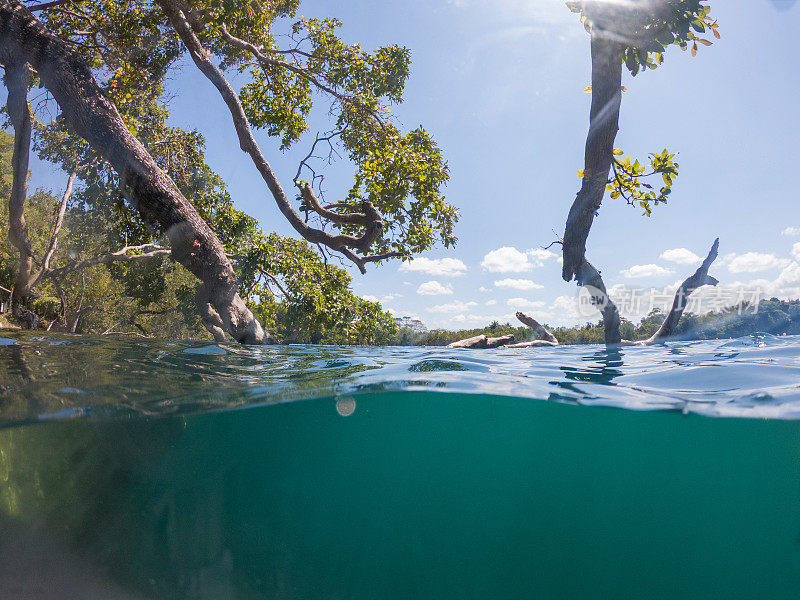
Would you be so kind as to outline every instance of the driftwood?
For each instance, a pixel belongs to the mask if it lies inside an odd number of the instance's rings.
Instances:
[[[715,286],[719,283],[717,279],[708,275],[708,270],[718,255],[719,238],[716,238],[707,256],[697,271],[680,285],[676,292],[671,309],[661,326],[651,337],[646,340],[635,342],[621,341],[625,345],[637,345],[641,346],[657,344],[674,335],[678,324],[687,304],[689,296],[696,290],[705,285]]]
[[[717,286],[718,282],[716,278],[708,275],[708,270],[718,255],[719,239],[716,238],[707,256],[699,268],[678,287],[670,310],[660,328],[648,339],[639,341],[621,340],[620,335],[620,317],[618,309],[608,294],[600,272],[584,258],[577,273],[578,282],[590,291],[592,304],[598,308],[603,316],[606,344],[612,346],[647,346],[661,343],[675,334],[680,319],[687,305],[689,296],[696,290],[705,285]],[[492,338],[485,335],[480,335],[454,342],[448,345],[449,348],[464,348],[481,349],[501,347],[513,348],[553,347],[559,345],[557,338],[533,318],[518,311],[515,316],[524,324],[531,328],[540,339],[513,344],[514,339],[513,335]]]
[[[468,348],[479,349],[494,348],[506,345],[509,342],[513,342],[515,338],[514,335],[510,335],[498,337],[489,337],[484,334],[457,341],[450,344],[446,347],[453,348]]]
[[[523,342],[515,344],[511,344],[515,339],[515,335],[509,335],[498,337],[489,337],[483,334],[451,343],[446,347],[450,348],[461,348],[482,349],[502,347],[513,348],[520,348],[550,346],[558,346],[558,341],[553,334],[543,327],[535,319],[517,311],[516,316],[522,323],[532,328],[535,334],[546,339],[541,339],[527,342]]]

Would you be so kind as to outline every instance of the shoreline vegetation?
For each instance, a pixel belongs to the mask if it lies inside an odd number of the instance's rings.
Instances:
[[[709,312],[702,315],[691,313],[684,314],[671,340],[706,340],[736,338],[758,333],[766,333],[774,335],[800,335],[800,300],[782,300],[771,298],[755,305],[746,303],[729,307],[717,312]],[[482,327],[454,330],[438,328],[428,329],[421,320],[410,317],[395,318],[376,334],[376,340],[371,342],[343,339],[337,332],[330,336],[322,335],[314,344],[389,346],[445,346],[461,340],[483,335],[494,338],[514,335],[514,343],[526,342],[537,338],[532,329],[526,326],[494,321]],[[604,325],[601,319],[595,322],[588,321],[582,325],[553,327],[543,322],[543,327],[557,339],[559,345],[588,345],[605,343]],[[666,316],[665,312],[655,309],[636,323],[623,317],[621,321],[621,332],[624,338],[636,342],[648,339],[660,328]],[[147,335],[134,331],[118,331],[106,332],[90,329],[81,333],[90,335],[111,334],[153,338],[158,339],[167,336]],[[22,330],[7,313],[0,313],[0,332]],[[211,339],[201,328],[193,335],[182,335],[180,339],[203,341]],[[64,332],[64,328],[54,328],[53,332]],[[178,330],[178,326],[166,329]],[[283,343],[298,341],[289,339]]]

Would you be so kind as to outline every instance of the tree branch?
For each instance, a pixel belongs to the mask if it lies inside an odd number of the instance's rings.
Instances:
[[[671,309],[661,326],[652,336],[639,344],[648,345],[658,343],[671,336],[675,333],[678,324],[688,302],[688,297],[697,289],[705,285],[715,286],[719,283],[717,279],[708,275],[708,271],[711,265],[716,259],[718,255],[719,237],[714,242],[707,256],[697,271],[680,285],[676,292]]]
[[[577,277],[585,258],[586,242],[594,217],[602,202],[613,158],[614,141],[617,133],[621,100],[621,86],[623,45],[602,35],[600,31],[593,30],[591,40],[592,74],[592,100],[590,112],[590,124],[585,150],[584,175],[581,188],[569,212],[563,240],[563,264],[562,275],[565,282]]]
[[[49,263],[56,249],[65,214],[68,201],[72,194],[73,184],[77,174],[77,170],[73,170],[69,176],[66,189],[62,198],[56,220],[51,235],[50,244],[43,259],[41,267],[37,273],[32,279],[29,287],[32,288],[37,284],[43,275],[47,274],[50,270]]]
[[[208,53],[202,46],[186,16],[190,10],[182,0],[157,0],[175,30],[187,48],[196,66],[217,89],[230,111],[241,149],[249,155],[253,163],[270,190],[280,210],[295,230],[308,241],[324,245],[343,254],[357,265],[361,271],[365,272],[363,262],[347,248],[355,248],[363,252],[372,244],[379,234],[383,224],[382,219],[372,222],[363,236],[359,238],[351,235],[333,235],[308,225],[297,211],[293,207],[270,165],[263,155],[253,135],[246,115],[237,95],[222,73],[210,59]]]
[[[307,70],[287,62],[266,56],[262,53],[263,47],[258,47],[229,33],[224,23],[221,29],[223,37],[232,45],[253,55],[260,64],[279,67],[293,72],[309,82],[321,91],[328,93],[343,103],[354,105],[360,111],[372,117],[383,127],[383,122],[377,112],[365,106],[354,98],[341,93],[335,89],[321,82],[311,73]]]
[[[34,12],[51,8],[59,6],[66,4],[75,4],[79,0],[53,0],[53,1],[31,6],[27,7],[29,11]]]
[[[126,246],[115,252],[83,260],[51,270],[45,273],[45,276],[52,278],[61,277],[75,271],[85,269],[94,266],[116,262],[132,262],[160,256],[169,256],[172,249],[155,244],[145,244],[136,246]],[[143,252],[140,254],[126,254],[129,252]]]
[[[577,270],[576,277],[579,286],[585,287],[590,294],[592,304],[600,310],[603,318],[605,338],[606,345],[616,345],[621,343],[620,322],[620,317],[618,309],[608,294],[600,272],[584,257]]]
[[[27,100],[29,77],[28,65],[24,61],[16,60],[5,63],[5,81],[8,89],[7,110],[14,129],[14,144],[12,158],[12,188],[9,200],[9,239],[20,255],[11,295],[12,314],[16,316],[20,309],[22,301],[29,292],[31,272],[33,265],[33,253],[24,212],[24,205],[27,198],[32,119]]]

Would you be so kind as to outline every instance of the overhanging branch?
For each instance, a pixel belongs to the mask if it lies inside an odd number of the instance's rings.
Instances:
[[[371,246],[380,234],[384,223],[374,206],[370,208],[365,205],[365,215],[370,218],[366,233],[360,237],[344,234],[334,235],[308,225],[292,205],[271,166],[264,156],[253,135],[246,115],[237,95],[218,67],[210,60],[209,54],[201,44],[188,19],[189,7],[181,0],[157,0],[175,30],[187,48],[196,66],[217,89],[231,114],[241,149],[249,155],[254,165],[267,185],[281,212],[297,232],[311,243],[321,244],[341,253],[356,264],[363,273],[365,261],[357,256],[349,249],[356,249],[363,253]],[[312,190],[305,191],[301,185],[301,194],[314,196]],[[313,197],[311,202],[324,211],[319,202]],[[345,214],[344,218],[351,218]]]
[[[83,260],[51,270],[45,273],[45,276],[52,278],[58,278],[73,272],[102,264],[107,264],[115,262],[129,262],[138,261],[161,256],[169,256],[172,249],[155,244],[145,244],[134,246],[126,246],[115,252]],[[136,254],[127,254],[130,252],[140,252]]]

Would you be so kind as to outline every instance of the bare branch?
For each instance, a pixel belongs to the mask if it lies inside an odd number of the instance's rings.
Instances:
[[[690,295],[697,289],[705,285],[715,286],[719,283],[717,279],[708,275],[708,271],[711,265],[716,259],[718,255],[719,237],[714,242],[707,256],[696,272],[681,284],[676,292],[671,309],[658,331],[640,344],[647,345],[661,342],[675,333],[678,323],[686,307]]]
[[[270,279],[278,288],[284,296],[286,298],[290,300],[294,300],[294,297],[286,291],[277,278],[272,274],[266,271],[261,271],[261,273]]]
[[[126,246],[115,252],[80,261],[46,272],[45,275],[51,278],[61,277],[67,274],[94,266],[116,262],[133,262],[161,256],[168,256],[172,249],[155,244],[144,244],[136,246]],[[138,254],[128,254],[128,252],[142,252]]]
[[[44,256],[41,267],[28,286],[32,289],[38,283],[42,276],[50,271],[50,261],[56,249],[65,214],[68,201],[71,196],[74,182],[77,174],[77,170],[73,170],[69,176],[67,186],[61,201],[51,236],[50,244]]]
[[[533,329],[534,333],[543,339],[539,341],[547,341],[549,344],[558,345],[559,343],[556,337],[548,330],[540,324],[533,318],[519,311],[515,313],[519,321]]]
[[[600,272],[584,257],[578,268],[576,275],[578,285],[585,287],[589,291],[592,304],[598,308],[602,314],[605,334],[605,344],[614,345],[621,343],[620,324],[620,317],[618,309],[608,294]]]

